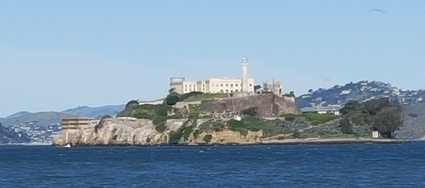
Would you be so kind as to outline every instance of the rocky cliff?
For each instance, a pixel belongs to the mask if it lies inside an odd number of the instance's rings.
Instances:
[[[239,97],[222,99],[217,101],[213,101],[208,105],[205,103],[201,105],[202,110],[206,111],[210,111],[216,113],[221,113],[226,111],[239,112],[247,109],[251,107],[258,107],[258,114],[263,117],[270,117],[281,116],[285,114],[300,114],[300,111],[295,102],[295,99],[291,97],[282,97],[271,95],[255,95],[253,96]]]
[[[202,123],[208,120],[204,119],[193,120],[183,119],[172,119],[168,120],[163,124],[163,128],[154,125],[153,121],[144,119],[122,118],[109,118],[111,119],[106,119],[99,125],[91,129],[79,130],[63,130],[53,137],[53,145],[65,145],[69,144],[74,145],[156,145],[177,143],[182,144],[194,144],[217,143],[223,144],[230,143],[236,143],[240,144],[251,143],[260,143],[260,139],[263,135],[262,131],[248,131],[246,135],[239,132],[223,129],[217,131],[211,130],[202,130]]]

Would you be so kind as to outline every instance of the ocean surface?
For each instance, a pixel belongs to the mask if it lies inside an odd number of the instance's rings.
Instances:
[[[0,146],[0,187],[151,187],[300,187],[421,187],[425,187],[425,142],[415,142],[400,144],[346,144],[324,145],[268,145],[246,146],[162,146],[140,147],[76,147],[70,148],[47,146]]]

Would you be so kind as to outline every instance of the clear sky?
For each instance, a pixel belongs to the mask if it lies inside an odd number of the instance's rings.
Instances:
[[[254,77],[257,84],[274,79],[283,82],[285,92],[294,91],[297,96],[311,89],[326,88],[347,83],[351,81],[370,80],[384,81],[403,89],[425,89],[424,75],[425,71],[425,0],[380,0],[354,0],[350,1],[332,0],[323,1],[311,0],[274,1],[222,0],[209,1],[189,0],[150,1],[64,0],[60,1],[4,0],[0,2],[0,118],[18,111],[60,111],[81,105],[98,106],[113,104],[124,104],[132,99],[151,100],[167,95],[169,78],[173,76],[183,76],[190,80],[206,79],[212,77],[241,77],[241,58],[248,57],[248,75]],[[385,14],[375,11],[371,9],[385,9]],[[331,78],[325,82],[323,78]]]

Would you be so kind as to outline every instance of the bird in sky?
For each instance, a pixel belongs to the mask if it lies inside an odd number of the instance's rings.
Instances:
[[[326,82],[330,80],[331,79],[333,78],[329,77],[322,76],[321,78],[323,82]]]
[[[373,9],[368,12],[379,12],[383,14],[386,14],[386,10],[380,9]]]

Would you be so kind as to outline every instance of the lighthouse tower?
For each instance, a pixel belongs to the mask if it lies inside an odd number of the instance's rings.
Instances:
[[[242,91],[247,92],[249,91],[248,84],[248,79],[247,70],[248,62],[246,58],[243,58],[242,61]]]

